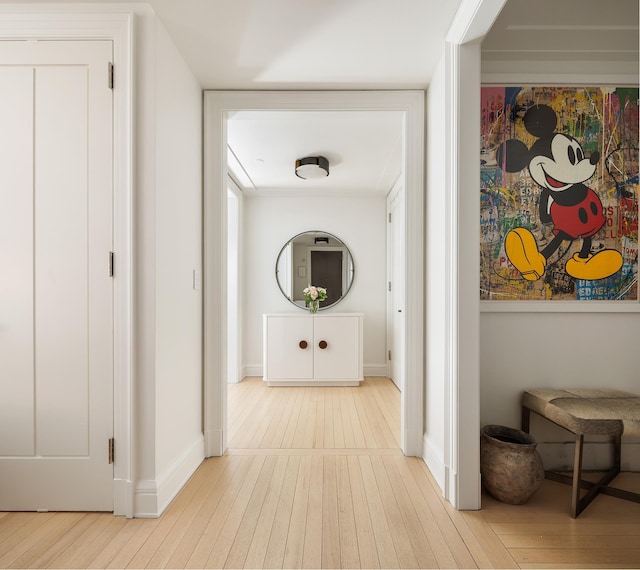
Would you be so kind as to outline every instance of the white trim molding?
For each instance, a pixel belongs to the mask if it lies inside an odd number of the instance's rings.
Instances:
[[[179,457],[174,460],[156,480],[144,480],[137,483],[135,493],[135,518],[159,518],[202,462],[204,454],[204,436],[200,435]]]
[[[418,91],[234,91],[205,91],[205,135],[204,218],[204,294],[205,448],[207,456],[220,455],[226,448],[226,272],[227,213],[226,194],[227,167],[226,162],[226,119],[228,112],[243,110],[319,110],[400,111],[404,113],[404,168],[406,196],[405,217],[406,267],[412,269],[406,278],[405,387],[402,397],[402,449],[406,455],[420,456],[422,452],[424,389],[424,174],[424,91]]]
[[[132,89],[133,65],[133,11],[111,5],[31,4],[0,4],[0,40],[20,39],[39,40],[53,39],[62,40],[109,40],[113,42],[113,62],[118,75],[113,95],[113,149],[114,208],[113,213],[113,245],[116,256],[114,279],[114,438],[118,447],[114,467],[114,514],[132,517],[134,469],[133,454],[133,299],[132,239],[133,193],[133,156],[132,152],[133,122]]]
[[[445,415],[443,492],[446,499],[459,509],[475,510],[480,508],[481,498],[479,464],[480,416],[479,323],[480,317],[479,294],[479,193],[468,192],[470,188],[477,188],[479,178],[480,102],[480,43],[500,12],[507,0],[463,0],[446,37],[445,47],[446,153],[446,211],[447,229],[445,239],[447,259],[445,307],[447,326],[445,341],[446,358],[444,407]]]

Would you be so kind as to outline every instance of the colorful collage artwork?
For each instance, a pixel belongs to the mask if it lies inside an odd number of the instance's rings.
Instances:
[[[481,257],[480,298],[484,300],[638,300],[638,88],[616,87],[501,87],[487,86],[482,88],[481,127]]]

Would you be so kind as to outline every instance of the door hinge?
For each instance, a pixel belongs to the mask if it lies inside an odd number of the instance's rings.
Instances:
[[[390,280],[388,283],[388,290],[390,293],[392,289],[391,282]]]
[[[113,464],[115,459],[115,447],[114,438],[110,438],[108,441],[108,456],[109,464]]]
[[[114,252],[109,252],[108,273],[109,278],[114,276],[115,260],[115,256]]]
[[[392,360],[391,351],[390,349],[388,352],[388,360],[390,361]]]
[[[112,62],[108,62],[108,87],[113,90],[114,88],[114,66]]]
[[[388,216],[388,223],[391,223],[391,213],[389,213]]]

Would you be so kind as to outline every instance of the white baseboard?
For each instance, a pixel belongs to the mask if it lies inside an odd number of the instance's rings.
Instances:
[[[204,439],[201,434],[156,480],[147,480],[139,481],[136,487],[135,508],[135,518],[156,518],[161,515],[204,459]]]
[[[246,365],[242,367],[242,378],[249,377],[263,377],[263,367],[260,363],[260,365]]]
[[[365,364],[363,367],[364,376],[379,377],[388,377],[388,367],[386,364],[382,365],[373,364]]]
[[[388,368],[386,364],[382,365],[376,364],[364,365],[363,370],[364,376],[379,377],[388,377]],[[247,365],[242,367],[242,378],[249,377],[263,377],[263,365]]]
[[[447,481],[447,469],[443,459],[429,440],[425,433],[423,437],[423,459],[428,468],[441,490],[443,497],[446,497]]]
[[[433,477],[440,488],[443,497],[446,497],[447,483],[447,467],[442,456],[438,451],[431,443],[425,433],[422,439],[423,445],[422,457]]]

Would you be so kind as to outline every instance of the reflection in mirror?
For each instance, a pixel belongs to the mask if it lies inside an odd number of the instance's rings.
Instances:
[[[327,288],[327,299],[320,302],[320,309],[328,308],[339,302],[348,292],[352,284],[354,273],[354,265],[352,255],[344,243],[334,235],[320,231],[308,231],[295,236],[282,247],[276,263],[276,276],[279,287],[286,298],[295,305],[305,310],[304,290],[309,284]]]

